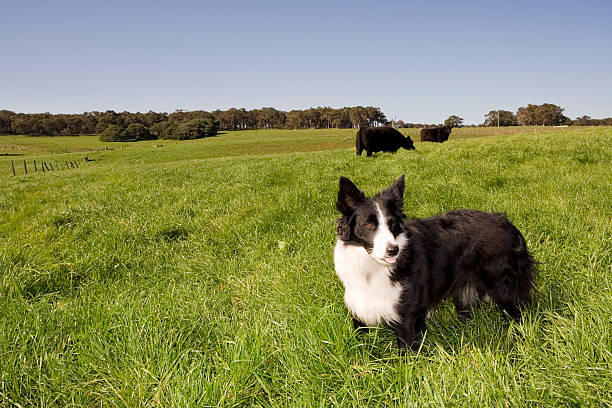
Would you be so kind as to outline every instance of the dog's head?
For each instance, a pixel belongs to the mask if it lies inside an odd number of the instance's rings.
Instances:
[[[343,215],[337,222],[338,238],[348,244],[363,246],[371,257],[380,263],[389,264],[395,263],[400,250],[398,237],[404,230],[402,222],[405,217],[403,210],[404,174],[399,179],[388,188],[378,193],[373,198],[368,198],[348,178],[340,177],[339,184],[338,200],[335,208]]]

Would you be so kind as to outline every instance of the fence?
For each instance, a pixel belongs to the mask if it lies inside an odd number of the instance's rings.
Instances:
[[[14,176],[22,174],[26,175],[36,173],[43,173],[43,174],[56,171],[76,169],[81,167],[84,164],[92,160],[86,156],[82,159],[61,161],[56,160],[52,161],[43,161],[31,160],[28,164],[28,160],[23,160],[23,168],[21,171],[21,163],[20,161],[16,163],[12,160],[10,162],[10,173]]]

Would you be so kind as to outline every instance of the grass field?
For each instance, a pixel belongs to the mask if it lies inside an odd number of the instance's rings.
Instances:
[[[63,160],[82,157],[84,150],[105,147],[93,137],[65,138],[67,144],[49,145],[61,139],[0,136],[0,145],[13,146],[0,161],[0,407],[7,406],[518,406],[611,406],[612,394],[612,128],[544,131],[473,138],[454,138],[443,144],[415,143],[416,150],[356,158],[353,150],[353,131],[243,131],[192,142],[145,142],[114,150],[87,152],[95,160],[77,169],[9,177],[10,160]],[[478,307],[473,320],[461,325],[447,302],[432,316],[420,353],[398,357],[393,334],[383,327],[364,335],[355,333],[342,300],[343,290],[333,271],[337,183],[340,174],[349,177],[370,195],[402,174],[407,174],[405,212],[411,217],[424,217],[458,207],[504,212],[523,233],[539,266],[538,295],[520,323],[510,322],[488,303]]]
[[[155,154],[154,158],[173,160],[185,153],[177,145],[181,145],[183,149],[192,151],[189,157],[194,159],[235,156],[326,150],[354,146],[355,129],[334,129],[282,130],[272,129],[270,130],[250,130],[221,133],[219,137],[215,137],[202,140],[180,142],[167,140],[158,140],[133,143],[100,142],[95,135],[67,136],[44,136],[0,135],[0,175],[13,175],[10,165],[11,159],[20,173],[25,159],[33,170],[32,160],[60,161],[73,158],[82,158],[86,155],[91,156],[92,152],[107,150],[146,149],[145,155],[151,159],[148,149],[153,148],[176,146],[172,156]],[[449,140],[497,135],[510,135],[518,133],[540,133],[557,129],[553,127],[503,127],[497,128],[466,127],[453,129]],[[404,134],[416,141],[420,140],[420,128],[399,129]],[[567,127],[564,131],[585,130],[585,127],[571,129]],[[197,158],[191,155],[195,149],[198,154]]]

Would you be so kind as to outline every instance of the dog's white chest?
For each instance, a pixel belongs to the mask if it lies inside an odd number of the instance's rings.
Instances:
[[[334,251],[335,270],[345,289],[344,301],[352,315],[367,325],[374,326],[384,322],[388,323],[400,320],[396,308],[400,299],[402,288],[400,284],[391,281],[389,277],[391,267],[379,263],[372,258],[362,246],[345,245],[342,241],[338,240]]]

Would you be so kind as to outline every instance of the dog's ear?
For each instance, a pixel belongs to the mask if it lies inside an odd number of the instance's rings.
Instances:
[[[344,215],[351,215],[356,205],[365,199],[364,193],[356,187],[354,183],[347,178],[343,177],[340,177],[339,184],[338,200],[336,206],[337,210]]]
[[[393,201],[397,207],[400,211],[403,207],[403,201],[405,185],[404,178],[405,180],[405,175],[401,175],[396,182],[392,184],[389,188],[382,193],[383,196]]]
[[[348,216],[344,216],[337,220],[337,230],[339,239],[343,240],[344,241],[348,241],[350,238],[350,219]]]

